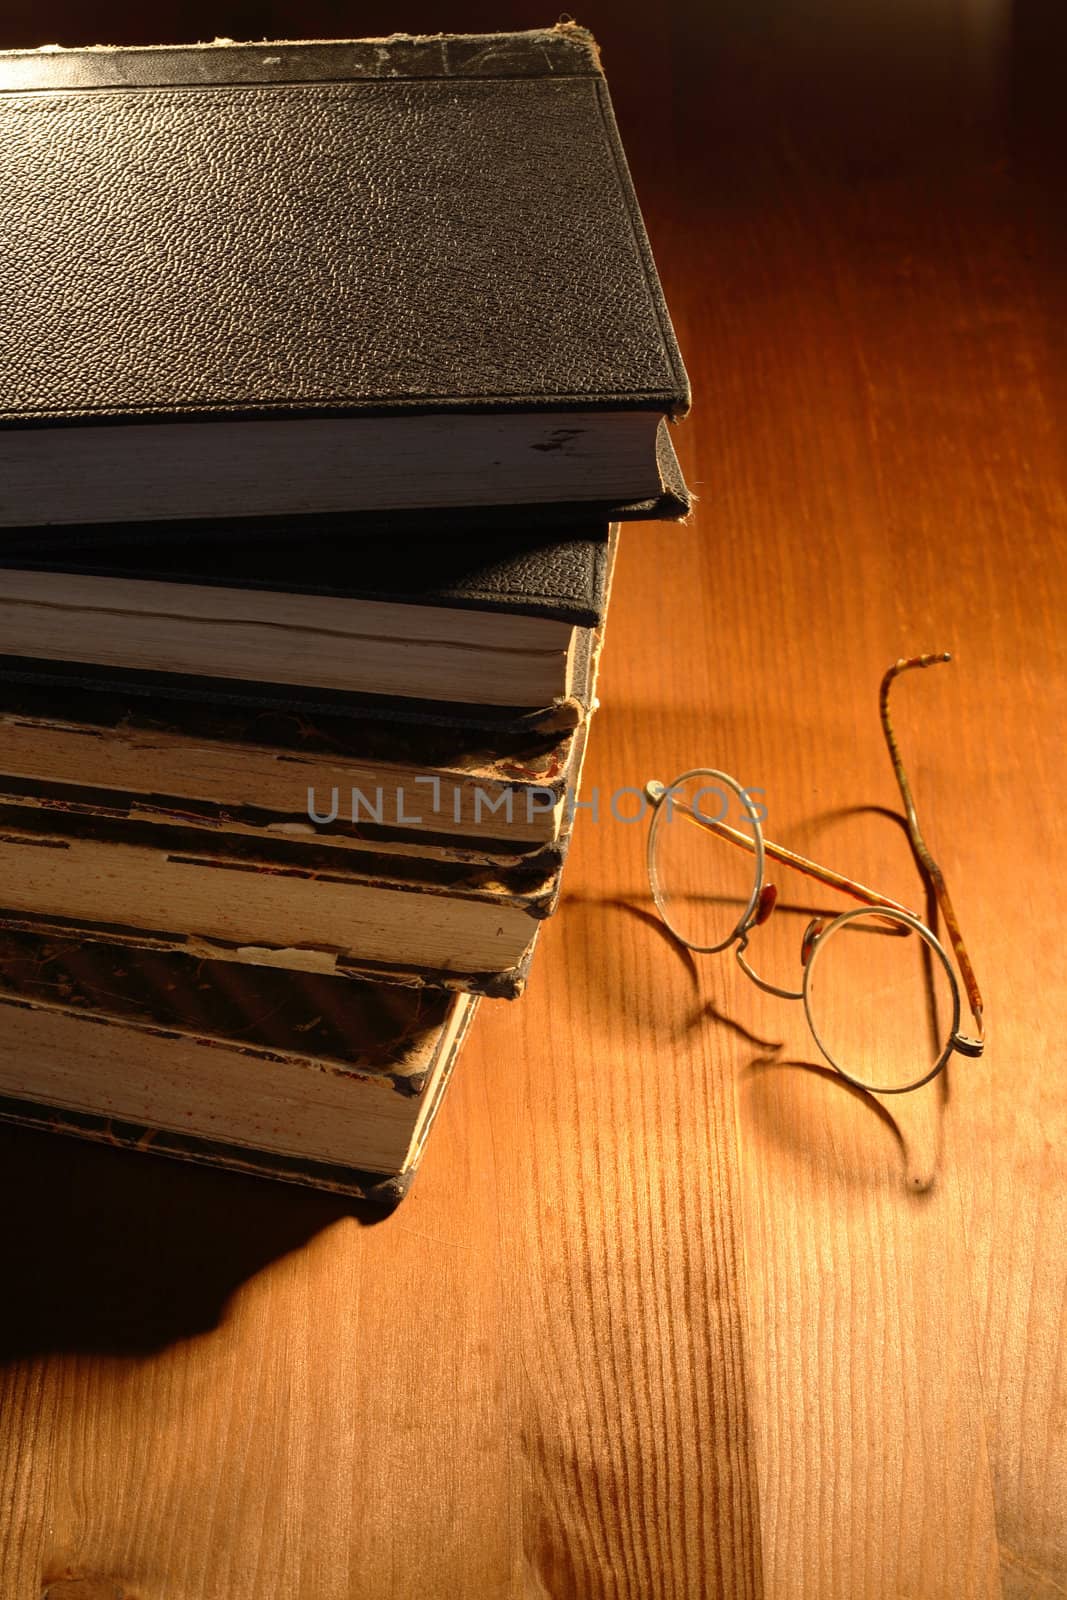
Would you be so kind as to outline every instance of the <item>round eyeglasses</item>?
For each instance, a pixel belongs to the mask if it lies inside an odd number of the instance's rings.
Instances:
[[[669,785],[652,782],[645,787],[653,808],[647,848],[648,875],[655,904],[672,936],[691,951],[709,954],[733,947],[740,968],[752,982],[771,995],[802,1002],[813,1038],[824,1059],[848,1082],[871,1093],[890,1094],[916,1090],[938,1074],[954,1052],[976,1058],[984,1048],[981,998],[942,875],[922,837],[888,711],[889,686],[901,671],[950,659],[942,653],[897,662],[883,678],[880,705],[883,728],[904,802],[913,848],[937,897],[977,1028],[977,1038],[961,1034],[961,990],[951,958],[934,933],[906,907],[763,837],[761,808],[735,778],[718,769],[700,768],[683,773]],[[766,879],[767,859],[776,860],[863,903],[859,908],[810,920],[801,938],[802,985],[791,990],[769,981],[752,967],[748,953],[750,937],[773,913],[778,891]]]

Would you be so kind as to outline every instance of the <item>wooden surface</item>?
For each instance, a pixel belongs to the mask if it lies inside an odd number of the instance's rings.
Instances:
[[[677,444],[701,503],[688,528],[632,528],[624,539],[587,780],[602,809],[579,820],[562,910],[545,932],[526,998],[484,1007],[412,1195],[390,1220],[371,1226],[325,1197],[10,1130],[4,1133],[3,1596],[82,1600],[566,1600],[773,1596],[777,1600],[1051,1599],[1067,1591],[1064,1255],[1067,1134],[1062,1036],[1063,660],[1067,302],[1061,174],[1063,29],[1052,8],[1016,6],[1013,49],[997,2],[719,4],[709,9],[589,5],[696,397]],[[910,903],[922,899],[876,718],[879,674],[899,654],[949,647],[957,662],[899,685],[899,722],[919,801],[986,993],[989,1050],[909,1100],[876,1105],[820,1071],[799,1008],[759,995],[721,956],[684,960],[650,916],[641,826],[605,814],[609,791],[704,762],[766,789],[770,833]],[[148,16],[101,5],[92,26],[114,41],[543,24],[529,8],[161,7]],[[84,21],[48,4],[8,15],[6,43],[88,42]],[[785,909],[760,933],[789,966],[799,923]]]

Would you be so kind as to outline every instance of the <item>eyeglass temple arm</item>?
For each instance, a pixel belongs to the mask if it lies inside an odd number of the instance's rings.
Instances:
[[[806,876],[845,893],[867,905],[912,914],[908,909],[891,898],[878,894],[856,881],[818,864],[764,837],[763,843],[766,856],[783,863]],[[698,825],[751,853],[755,853],[755,844],[750,836],[720,821],[703,815],[675,799],[672,803]],[[663,795],[654,795],[657,802]]]
[[[913,849],[933,888],[964,983],[970,1009],[978,1029],[980,1040],[984,1035],[982,997],[947,889],[942,871],[927,846],[920,829],[912,793],[889,712],[890,689],[895,678],[905,671],[948,662],[952,659],[949,652],[938,652],[899,660],[885,672],[880,686],[879,707],[883,730],[905,809],[908,829]]]

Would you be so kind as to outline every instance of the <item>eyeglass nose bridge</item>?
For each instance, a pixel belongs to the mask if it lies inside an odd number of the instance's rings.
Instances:
[[[735,955],[738,963],[745,975],[761,990],[776,997],[789,1000],[804,1000],[803,990],[792,991],[776,985],[761,977],[752,967],[745,955],[748,943],[748,930],[746,929],[735,949]]]

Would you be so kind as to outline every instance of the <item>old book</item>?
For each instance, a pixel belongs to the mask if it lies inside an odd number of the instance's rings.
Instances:
[[[45,913],[71,924],[162,932],[207,955],[324,972],[335,971],[339,956],[353,965],[393,965],[447,970],[457,975],[506,974],[521,965],[540,924],[554,909],[559,893],[559,871],[497,868],[292,841],[262,842],[236,833],[217,838],[202,831],[153,824],[115,823],[28,807],[5,807],[0,814],[0,905],[6,913]]]
[[[544,733],[530,727],[486,729],[367,716],[285,711],[134,694],[56,682],[26,683],[0,672],[0,805],[25,805],[114,821],[153,822],[271,838],[313,838],[323,843],[504,865],[508,856],[540,854],[545,873],[561,861],[565,811],[577,792],[589,721],[596,702],[596,683],[617,543],[614,529],[596,559],[595,602],[604,621],[596,630],[579,629],[576,654],[579,665],[573,700],[578,725]]]
[[[472,851],[373,845],[363,840],[321,843],[257,838],[254,833],[212,837],[210,831],[123,820],[35,804],[32,794],[14,805],[0,805],[0,929],[66,940],[114,944],[137,952],[186,953],[206,960],[367,979],[409,988],[425,987],[510,999],[522,993],[541,925],[558,905],[564,860],[573,834],[588,722],[582,727],[573,774],[555,848],[471,865]]]
[[[52,686],[61,691],[95,689],[159,705],[168,702],[289,713],[295,717],[375,719],[418,727],[466,728],[494,736],[499,733],[559,733],[578,726],[588,706],[586,695],[594,629],[575,629],[571,646],[570,693],[546,705],[520,707],[372,692],[343,692],[327,688],[135,669],[23,656],[0,655],[0,684]]]
[[[536,932],[517,966],[504,971],[461,972],[449,967],[416,966],[399,961],[381,961],[350,957],[343,951],[333,951],[325,961],[317,950],[281,952],[285,964],[280,966],[272,949],[221,947],[212,942],[128,926],[78,922],[39,911],[18,912],[0,908],[0,930],[76,942],[85,945],[104,943],[129,952],[191,955],[197,959],[221,960],[227,967],[250,966],[290,972],[306,972],[418,991],[423,990],[511,1000],[520,996],[525,986],[537,940]]]
[[[119,946],[0,930],[0,1118],[311,1185],[394,1205],[410,1182],[477,1002],[470,996],[391,988],[351,979],[273,972]]]
[[[361,978],[411,988],[427,987],[511,999],[522,993],[541,924],[557,908],[564,862],[574,825],[589,719],[578,730],[571,765],[573,779],[560,803],[559,833],[551,848],[494,856],[490,848],[397,839],[279,838],[251,827],[245,831],[173,826],[173,819],[107,816],[102,806],[40,795],[33,787],[0,805],[0,929],[66,940],[112,944],[137,952],[182,953],[234,963]]]
[[[573,692],[575,629],[598,624],[605,608],[609,538],[606,524],[536,534],[492,530],[450,541],[421,537],[357,540],[340,533],[310,537],[290,518],[287,538],[241,539],[241,524],[212,522],[201,536],[126,542],[82,540],[67,548],[0,547],[0,640],[4,658],[241,681],[264,686],[298,685],[322,691],[503,707],[547,708],[566,700]]]
[[[512,506],[595,506],[616,515],[684,512],[664,423],[687,410],[689,390],[625,163],[595,43],[570,23],[522,34],[346,41],[22,52],[0,55],[0,182],[10,249],[18,256],[0,336],[0,525],[28,525]]]
[[[409,724],[299,717],[284,714],[214,711],[209,706],[161,705],[94,693],[7,683],[0,688],[0,805],[31,805],[48,811],[246,834],[266,840],[309,838],[343,847],[435,853],[486,863],[558,847],[566,798],[576,790],[588,718],[562,734],[501,733],[491,740],[465,729],[415,729]]]

